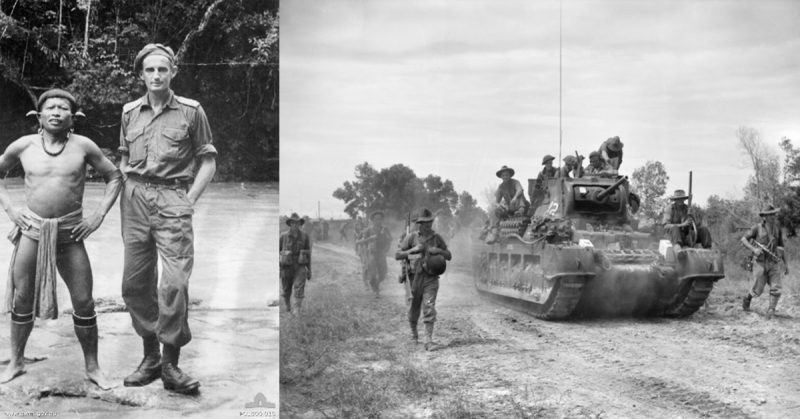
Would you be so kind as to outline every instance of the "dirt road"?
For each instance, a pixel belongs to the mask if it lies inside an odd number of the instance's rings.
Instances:
[[[459,410],[477,417],[539,416],[548,417],[798,417],[800,413],[800,312],[796,294],[782,298],[777,319],[765,321],[766,296],[755,301],[753,314],[742,313],[738,296],[747,284],[720,284],[712,293],[708,305],[688,319],[638,318],[587,319],[548,323],[481,299],[474,290],[469,273],[452,267],[441,280],[437,308],[439,315],[435,338],[442,346],[435,352],[425,352],[420,346],[412,347],[410,362],[446,378],[434,394],[410,400],[408,404],[385,411],[379,416],[447,417],[446,406],[458,405]],[[394,331],[368,338],[393,342],[407,340],[402,288],[395,282],[396,263],[390,263],[391,270],[377,316],[387,309],[392,314],[374,321],[392,323]],[[370,298],[356,279],[357,260],[350,249],[320,244],[315,250],[319,264],[336,264],[351,273],[340,278],[322,278],[350,286],[364,298]]]

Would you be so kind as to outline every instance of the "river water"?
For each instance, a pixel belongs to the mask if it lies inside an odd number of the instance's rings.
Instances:
[[[277,246],[278,242],[278,183],[211,183],[196,205],[193,222],[195,239],[195,264],[189,287],[190,300],[199,300],[200,307],[215,309],[231,309],[262,308],[278,298]],[[123,266],[123,244],[121,239],[119,201],[117,201],[99,229],[85,241],[93,270],[94,280],[94,297],[121,302],[121,285]],[[84,201],[84,213],[89,214],[97,208],[104,192],[104,183],[87,183]],[[24,206],[24,193],[21,179],[7,179],[7,185],[13,201],[18,206]],[[13,247],[9,241],[0,245],[0,269],[7,269]],[[59,280],[58,292],[59,310],[71,307],[68,292],[63,282]],[[0,232],[9,232],[12,225],[5,214],[0,214]],[[6,276],[2,274],[2,283],[6,282]]]

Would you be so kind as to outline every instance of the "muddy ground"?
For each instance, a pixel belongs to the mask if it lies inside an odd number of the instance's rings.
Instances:
[[[328,348],[336,360],[324,369],[301,377],[285,377],[298,365],[282,365],[281,414],[286,417],[503,417],[660,417],[669,418],[726,417],[783,418],[800,417],[800,314],[798,295],[785,295],[772,322],[765,319],[767,296],[754,300],[753,313],[742,313],[740,296],[749,284],[724,278],[715,288],[706,306],[687,319],[617,317],[553,322],[539,320],[479,298],[472,285],[469,271],[451,267],[440,282],[435,339],[441,346],[433,353],[409,342],[402,287],[396,282],[397,263],[390,262],[391,273],[383,284],[383,296],[378,301],[359,283],[357,260],[350,248],[320,243],[315,248],[315,281],[308,289],[308,306],[325,300],[326,285],[334,286],[353,298],[352,306],[374,326]],[[331,386],[349,375],[364,377],[360,392],[378,392],[370,401],[381,409],[355,405],[362,399],[350,396]],[[796,290],[797,276],[789,276],[787,290]],[[282,315],[282,329],[294,326]]]

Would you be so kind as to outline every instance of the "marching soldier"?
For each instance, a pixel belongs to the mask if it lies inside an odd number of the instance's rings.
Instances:
[[[406,259],[401,262],[401,272],[398,279],[399,283],[403,284],[405,293],[406,305],[410,305],[412,301],[411,284],[412,273],[409,261]],[[399,251],[407,238],[414,230],[416,223],[416,218],[412,218],[410,214],[409,215],[406,224],[406,228],[400,237],[397,246]],[[488,227],[486,229],[488,233]]]
[[[755,281],[753,287],[743,299],[743,311],[750,311],[751,298],[760,296],[765,286],[769,285],[770,302],[766,316],[769,320],[773,317],[782,290],[780,263],[784,266],[783,274],[788,276],[789,270],[784,250],[784,243],[783,234],[779,223],[776,218],[778,210],[770,204],[767,209],[759,213],[761,217],[761,222],[752,227],[748,233],[741,238],[741,242],[755,254],[755,260],[753,267],[753,277]]]
[[[304,297],[304,290],[306,282],[311,280],[311,246],[309,236],[299,228],[306,222],[297,213],[293,213],[286,221],[290,229],[281,235],[279,240],[281,291],[287,312],[299,314],[302,307],[302,301]],[[291,295],[294,294],[295,300],[294,312],[291,302]]]
[[[387,272],[386,255],[391,245],[391,236],[387,228],[383,225],[384,215],[383,211],[376,211],[369,217],[372,225],[363,232],[363,238],[357,241],[357,244],[361,245],[364,253],[364,258],[363,262],[366,266],[366,281],[375,294],[376,298],[380,296],[379,285],[384,279]]]
[[[439,275],[445,272],[446,261],[451,259],[451,254],[443,238],[432,229],[433,215],[427,208],[422,208],[415,219],[419,231],[412,232],[406,239],[394,257],[398,260],[409,260],[411,264],[411,289],[412,299],[408,314],[408,318],[414,342],[418,341],[418,335],[417,326],[421,311],[426,333],[425,350],[435,349],[432,337],[436,315],[435,304],[439,286]]]

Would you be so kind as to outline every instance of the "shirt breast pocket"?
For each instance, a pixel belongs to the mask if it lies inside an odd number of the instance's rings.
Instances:
[[[146,149],[144,135],[144,128],[140,128],[138,129],[129,129],[125,138],[128,147],[129,159],[130,164],[136,163],[146,159]]]
[[[189,133],[187,129],[183,128],[163,128],[160,141],[159,142],[159,155],[162,160],[180,160],[189,156],[191,143],[189,140]]]

